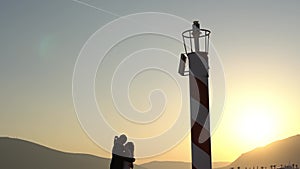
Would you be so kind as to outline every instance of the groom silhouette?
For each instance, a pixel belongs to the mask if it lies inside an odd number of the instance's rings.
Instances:
[[[127,140],[127,136],[123,134],[118,137],[119,136],[115,136],[114,141],[114,145],[112,151],[112,159],[110,165],[110,169],[123,169],[124,167],[124,163],[131,163],[131,164],[136,160],[132,157],[134,156],[127,156],[127,151],[126,153],[125,148],[124,144],[125,144]],[[131,165],[131,168],[133,168],[133,165]]]

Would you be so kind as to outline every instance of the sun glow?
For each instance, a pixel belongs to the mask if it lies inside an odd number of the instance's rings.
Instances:
[[[254,147],[261,146],[268,144],[272,139],[276,133],[276,128],[275,115],[271,113],[273,113],[272,108],[267,106],[268,105],[253,105],[249,106],[245,106],[241,111],[240,116],[236,119],[238,120],[236,128],[236,131],[244,145],[245,146],[250,148]]]

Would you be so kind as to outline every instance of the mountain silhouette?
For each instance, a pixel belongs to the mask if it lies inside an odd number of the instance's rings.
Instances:
[[[222,161],[224,162],[213,162],[212,165],[213,168],[219,168],[227,166],[232,163],[230,162],[226,162]]]
[[[0,168],[3,169],[109,169],[110,159],[103,158],[91,155],[85,154],[67,153],[48,148],[44,146],[23,140],[13,138],[1,137],[0,140]],[[144,169],[143,167],[135,166],[136,169]]]
[[[213,165],[216,169],[229,169],[233,167],[235,168],[240,167],[241,169],[245,169],[245,167],[253,169],[253,167],[257,168],[257,165],[261,169],[261,166],[268,167],[266,168],[270,169],[270,165],[277,165],[278,168],[282,164],[283,166],[289,164],[289,162],[296,164],[300,165],[300,135],[296,135],[282,140],[276,141],[266,146],[257,148],[253,150],[243,154],[239,157],[233,162],[227,166],[228,162],[214,162]],[[150,169],[170,169],[168,168],[177,169],[191,169],[191,164],[187,162],[183,162],[161,161],[156,161],[143,164],[140,166]],[[218,167],[218,165],[224,166],[226,167]]]
[[[7,169],[109,169],[110,159],[95,156],[86,154],[68,153],[55,150],[38,144],[23,140],[12,138],[0,137],[0,168]],[[271,164],[279,166],[288,164],[289,162],[300,165],[300,135],[296,135],[285,139],[274,142],[266,146],[257,148],[253,150],[243,154],[230,164],[225,167],[219,168],[217,169],[230,169],[231,167],[245,169],[245,167],[250,168],[263,166],[269,168]],[[166,161],[155,161],[139,165],[135,165],[134,169],[190,169],[192,165],[188,162]],[[215,166],[217,166],[218,162],[214,162]],[[223,166],[227,163],[222,163],[221,166]]]
[[[295,164],[300,165],[300,135],[296,135],[282,140],[276,141],[263,147],[260,147],[248,152],[243,154],[239,157],[233,162],[229,165],[225,167],[219,168],[222,169],[228,169],[232,167],[239,167],[243,169],[251,167],[251,168],[255,167],[255,168],[259,167],[259,169],[263,166],[269,168],[270,168],[270,165],[277,165],[277,167],[280,167],[280,165],[286,165],[290,162],[291,164]]]

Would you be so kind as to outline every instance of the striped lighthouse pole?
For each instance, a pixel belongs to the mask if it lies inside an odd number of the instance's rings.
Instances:
[[[189,75],[190,93],[190,109],[191,113],[190,117],[191,125],[191,137],[192,169],[212,169],[211,160],[211,146],[210,127],[209,104],[209,84],[208,86],[209,78],[209,71],[208,56],[209,36],[210,32],[209,30],[201,29],[199,23],[195,21],[192,29],[186,31],[182,33],[183,37],[186,54],[181,54],[181,64],[178,72],[182,75]],[[188,57],[189,71],[179,72],[186,69],[182,67],[182,62],[186,63]],[[189,49],[187,49],[186,41],[190,42]],[[187,56],[186,58],[183,56]]]

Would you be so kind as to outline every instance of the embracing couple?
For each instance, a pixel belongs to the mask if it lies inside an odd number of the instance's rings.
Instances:
[[[133,142],[127,142],[126,144],[127,138],[127,136],[123,134],[118,137],[119,136],[115,136],[114,141],[114,143],[112,151],[112,158],[110,166],[110,169],[128,169],[133,168],[133,162],[135,161],[134,154],[134,146]]]

